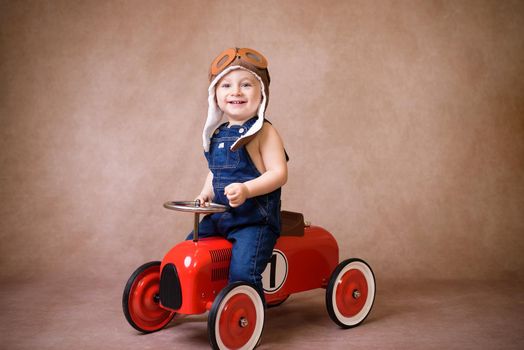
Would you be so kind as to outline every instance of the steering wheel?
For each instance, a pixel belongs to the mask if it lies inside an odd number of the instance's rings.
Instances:
[[[165,202],[163,206],[168,209],[185,212],[190,212],[195,214],[194,219],[193,241],[198,242],[199,220],[200,214],[209,214],[225,212],[227,210],[227,206],[215,203],[206,203],[202,207],[199,199],[194,201],[171,201]]]
[[[194,201],[169,201],[164,203],[164,207],[168,209],[184,212],[188,212],[201,214],[205,214],[218,213],[226,211],[227,207],[223,205],[215,203],[205,203],[203,207],[198,199]]]

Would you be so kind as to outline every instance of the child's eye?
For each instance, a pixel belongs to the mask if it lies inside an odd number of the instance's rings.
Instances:
[[[245,87],[251,87],[252,86],[251,83],[244,83],[240,86]]]
[[[230,86],[230,84],[228,83],[224,83],[220,85],[220,87],[225,88],[229,88]]]

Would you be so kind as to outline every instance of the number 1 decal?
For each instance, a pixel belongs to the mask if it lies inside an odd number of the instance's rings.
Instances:
[[[262,280],[264,291],[269,294],[277,292],[283,285],[287,277],[288,271],[288,262],[286,257],[282,251],[275,249],[266,268],[262,274]]]
[[[275,280],[276,278],[276,270],[277,256],[274,252],[269,263],[270,267],[270,285],[269,287],[270,289],[274,289],[276,284]]]

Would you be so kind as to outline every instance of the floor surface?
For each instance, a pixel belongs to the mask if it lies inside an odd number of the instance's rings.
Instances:
[[[292,295],[283,305],[268,310],[262,342],[258,349],[484,349],[524,349],[524,283],[506,282],[450,282],[386,283],[379,282],[374,308],[366,321],[358,327],[346,330],[339,329],[330,319],[325,308],[324,289]],[[125,280],[120,283],[69,279],[60,281],[52,280],[29,283],[3,282],[0,294],[1,301],[0,326],[0,349],[95,349],[99,350],[118,349],[210,349],[207,334],[207,314],[177,317],[166,329],[153,334],[141,335],[128,325],[121,310],[121,296]]]

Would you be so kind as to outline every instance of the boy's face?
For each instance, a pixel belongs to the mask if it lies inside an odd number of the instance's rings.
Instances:
[[[216,87],[216,97],[219,108],[223,111],[225,116],[231,124],[241,123],[256,115],[257,110],[261,102],[261,88],[260,83],[256,77],[250,72],[240,69],[236,69],[225,75],[218,83]]]

